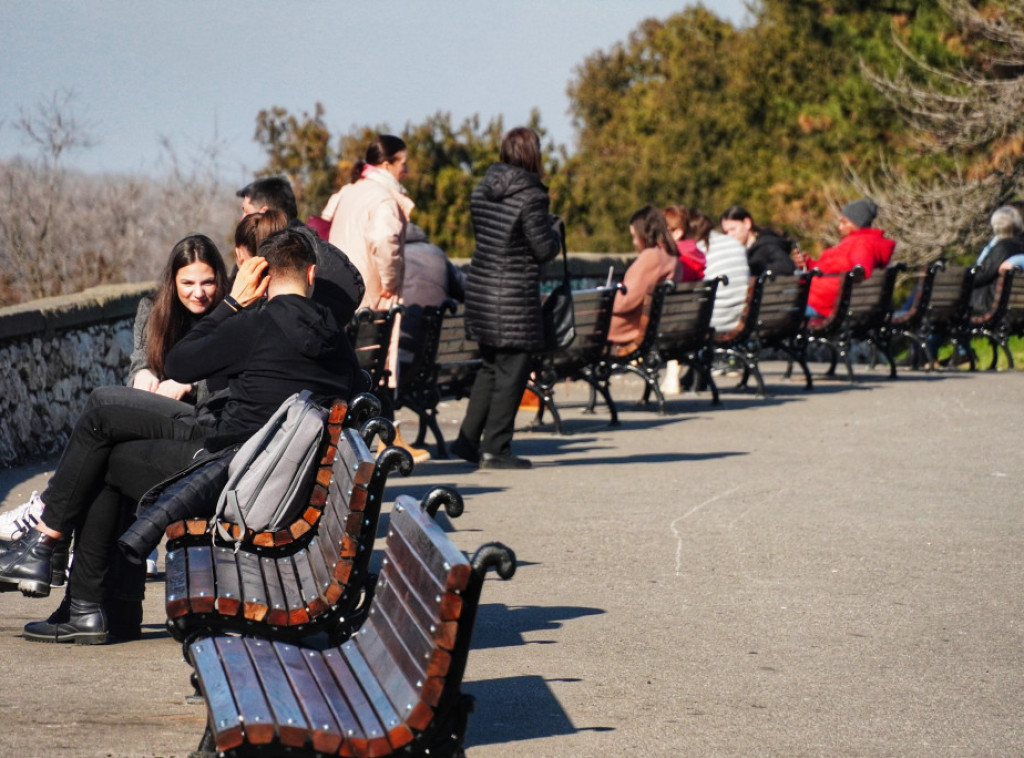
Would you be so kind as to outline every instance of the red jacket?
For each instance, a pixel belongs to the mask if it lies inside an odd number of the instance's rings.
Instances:
[[[812,268],[819,268],[824,274],[840,274],[851,271],[855,265],[861,265],[864,269],[866,277],[870,277],[874,269],[888,266],[894,250],[895,242],[884,237],[881,230],[873,228],[863,228],[852,231],[834,247],[824,250],[819,258],[811,264]],[[826,318],[831,314],[839,291],[841,276],[827,276],[813,278],[808,300],[808,305]]]
[[[706,266],[706,256],[697,246],[695,240],[680,240],[677,244],[682,272],[681,281],[686,282],[703,280]]]

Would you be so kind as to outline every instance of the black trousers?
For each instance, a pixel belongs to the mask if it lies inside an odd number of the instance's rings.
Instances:
[[[113,548],[125,522],[125,504],[122,496],[143,492],[184,467],[201,448],[210,430],[195,423],[190,406],[154,394],[122,387],[105,387],[93,392],[73,431],[57,468],[42,496],[45,507],[42,519],[47,526],[68,535],[75,532],[75,557],[69,589],[73,597],[94,602],[102,602]]]
[[[500,349],[480,344],[482,364],[473,386],[465,417],[461,425],[460,436],[485,453],[495,455],[510,455],[516,414],[529,377],[531,365],[531,354],[520,350]]]

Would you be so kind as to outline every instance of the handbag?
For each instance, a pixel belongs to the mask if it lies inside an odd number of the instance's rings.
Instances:
[[[550,351],[561,350],[571,345],[575,338],[574,310],[570,277],[568,267],[564,236],[561,241],[561,250],[563,262],[563,281],[555,287],[542,304],[542,313],[545,341],[545,350]]]

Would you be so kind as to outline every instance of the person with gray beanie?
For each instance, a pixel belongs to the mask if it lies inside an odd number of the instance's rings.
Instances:
[[[878,213],[878,206],[870,198],[863,198],[849,203],[842,207],[838,227],[842,239],[837,246],[825,249],[817,260],[804,257],[805,268],[819,268],[825,276],[815,278],[812,283],[808,300],[808,315],[812,318],[826,318],[831,314],[840,288],[841,274],[848,272],[858,265],[863,267],[866,278],[870,277],[875,268],[884,268],[890,263],[896,242],[885,237],[881,229],[871,228]]]

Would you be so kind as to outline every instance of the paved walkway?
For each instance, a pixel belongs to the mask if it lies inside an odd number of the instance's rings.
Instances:
[[[516,549],[520,568],[514,580],[486,584],[465,688],[479,699],[466,744],[471,758],[502,756],[664,755],[669,756],[999,756],[1024,754],[1024,599],[1021,432],[1024,427],[1024,377],[1020,373],[909,375],[891,383],[874,374],[854,385],[824,382],[808,395],[771,368],[772,400],[727,393],[716,410],[703,398],[677,398],[668,417],[626,408],[637,385],[619,386],[623,426],[614,430],[572,408],[565,414],[572,436],[520,433],[516,451],[533,458],[537,468],[524,472],[478,471],[455,461],[424,463],[410,479],[393,479],[388,494],[420,494],[434,484],[458,485],[468,505],[452,537],[464,551],[496,538]],[[96,648],[31,644],[18,637],[24,623],[46,615],[58,601],[0,597],[0,655],[7,673],[0,703],[0,755],[185,756],[198,742],[206,712],[183,701],[190,688],[180,649],[162,630],[162,584],[150,583],[144,641]],[[43,478],[39,467],[0,475],[3,508],[21,502]],[[444,428],[454,437],[463,404],[445,408]]]

